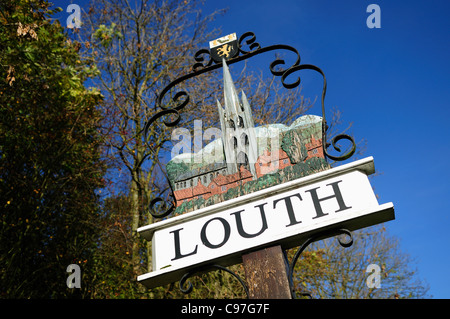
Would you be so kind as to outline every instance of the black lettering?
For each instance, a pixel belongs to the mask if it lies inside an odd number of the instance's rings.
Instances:
[[[314,188],[310,190],[304,191],[310,193],[313,201],[316,212],[316,217],[313,217],[313,219],[317,218],[322,217],[329,214],[323,212],[320,203],[322,201],[334,198],[338,201],[339,209],[334,212],[338,212],[352,208],[346,206],[339,188],[338,183],[343,182],[341,181],[343,180],[328,184],[325,186],[332,186],[334,193],[334,195],[333,195],[319,199],[317,193],[317,189],[321,187]]]
[[[286,205],[287,210],[290,221],[290,224],[286,225],[286,227],[291,226],[296,224],[301,223],[301,221],[297,221],[295,217],[295,216],[291,200],[291,197],[297,196],[302,202],[302,199],[299,193],[293,195],[275,200],[274,199],[273,207],[275,210],[276,206],[276,205],[279,201],[284,200]]]
[[[231,231],[229,223],[224,219],[219,217],[210,220],[203,225],[201,232],[201,239],[203,243],[206,247],[214,249],[222,247],[228,240],[230,236]],[[213,220],[218,220],[222,223],[225,232],[223,241],[220,243],[215,245],[210,242],[206,236],[206,229],[210,222],[215,221]]]
[[[257,233],[253,234],[248,234],[248,233],[244,231],[243,226],[241,215],[241,214],[244,210],[239,211],[234,213],[229,214],[231,215],[235,215],[237,227],[239,233],[242,237],[247,238],[252,238],[258,236],[264,232],[268,227],[265,213],[264,209],[264,205],[268,204],[267,203],[263,203],[263,204],[255,206],[256,207],[254,208],[259,207],[261,216],[262,223],[262,227],[261,228]]]
[[[169,232],[174,234],[175,253],[175,258],[171,259],[172,261],[178,259],[192,255],[196,254],[197,252],[198,245],[196,245],[194,251],[190,252],[192,253],[184,254],[184,256],[181,252],[180,245],[180,237],[179,232],[184,228],[182,228]]]

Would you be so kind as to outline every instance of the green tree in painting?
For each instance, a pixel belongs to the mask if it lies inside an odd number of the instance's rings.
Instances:
[[[82,61],[78,53],[78,46],[70,41],[59,23],[50,21],[54,12],[47,1],[19,0],[14,1],[2,1],[0,5],[0,261],[0,297],[19,298],[87,296],[92,282],[91,257],[97,242],[98,196],[95,191],[102,186],[103,166],[100,160],[98,125],[99,116],[95,107],[102,98],[98,91],[85,89],[84,82],[95,70]],[[79,264],[81,271],[81,289],[69,289],[65,283],[69,275],[66,271],[69,264]]]

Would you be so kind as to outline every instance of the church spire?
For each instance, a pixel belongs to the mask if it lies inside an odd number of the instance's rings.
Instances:
[[[225,61],[225,59],[222,59],[223,67],[224,94],[225,102],[225,109],[232,113],[238,114],[239,110],[239,105],[240,105],[239,101],[238,94],[233,81],[228,67]]]
[[[240,100],[228,67],[223,58],[223,75],[225,108],[223,109],[219,101],[217,101],[222,132],[222,138],[228,174],[233,174],[239,171],[241,164],[250,171],[256,180],[256,171],[254,165],[256,161],[257,151],[257,143],[254,128],[254,124],[251,109],[245,94],[242,91],[242,103]]]

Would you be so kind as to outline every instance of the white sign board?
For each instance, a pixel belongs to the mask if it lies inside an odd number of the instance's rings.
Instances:
[[[138,281],[150,288],[155,287],[179,280],[181,276],[191,269],[208,264],[220,264],[225,266],[240,262],[242,254],[264,247],[280,244],[285,249],[297,246],[306,238],[319,233],[341,228],[353,230],[394,219],[393,203],[379,205],[367,177],[374,172],[373,158],[371,157],[269,188],[193,212],[139,228],[138,231],[148,240],[152,240],[153,254],[153,271],[138,277]]]

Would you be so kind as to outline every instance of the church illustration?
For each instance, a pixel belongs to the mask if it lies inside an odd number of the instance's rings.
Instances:
[[[329,167],[323,155],[321,117],[310,115],[301,116],[289,126],[281,124],[271,124],[255,127],[253,119],[251,107],[244,92],[239,97],[227,65],[223,60],[224,108],[217,100],[222,136],[209,144],[214,144],[214,148],[207,146],[200,151],[203,159],[201,163],[194,164],[192,159],[195,154],[184,154],[180,156],[176,156],[169,161],[166,167],[176,202],[175,214],[179,214],[194,210],[297,178]],[[209,149],[223,150],[219,161],[207,153]]]

